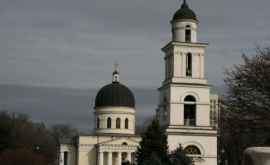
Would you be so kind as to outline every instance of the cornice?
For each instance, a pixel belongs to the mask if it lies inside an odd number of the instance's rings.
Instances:
[[[194,47],[198,47],[205,48],[210,44],[208,43],[198,42],[194,43],[190,42],[191,43],[187,42],[182,42],[172,41],[170,42],[161,49],[163,52],[168,52],[166,51],[174,46],[179,46]]]

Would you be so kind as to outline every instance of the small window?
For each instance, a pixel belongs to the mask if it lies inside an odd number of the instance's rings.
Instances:
[[[185,31],[185,41],[187,42],[191,42],[191,32],[190,25],[187,25]]]
[[[189,146],[188,146],[183,150],[187,153],[185,154],[192,155],[201,155],[201,152],[198,147],[194,146],[195,145],[191,145]]]
[[[192,74],[192,54],[190,53],[188,53],[186,57],[186,76],[190,76],[191,78]]]
[[[96,126],[99,130],[100,126],[100,120],[101,119],[97,118],[96,125]]]
[[[116,128],[119,129],[121,128],[121,120],[122,119],[118,118],[116,120]]]
[[[168,105],[167,100],[165,97],[163,100],[163,116],[164,120],[166,120],[168,115],[168,110],[167,103]]]
[[[111,118],[109,118],[111,117],[107,118],[107,128],[111,128]]]
[[[129,125],[129,121],[127,117],[125,120],[125,129],[128,129]]]

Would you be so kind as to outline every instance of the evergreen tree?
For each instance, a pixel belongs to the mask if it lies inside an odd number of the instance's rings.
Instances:
[[[168,153],[167,138],[164,129],[162,129],[160,125],[158,120],[154,119],[150,125],[148,126],[147,130],[143,133],[141,143],[140,141],[140,146],[139,146],[136,154],[137,162],[138,165],[144,165],[147,161],[151,160],[153,160],[148,158],[152,158],[155,160],[156,160],[154,155],[157,155],[161,163],[164,164],[164,165],[169,163]]]
[[[187,158],[186,154],[181,145],[170,155],[170,157],[171,165],[192,165],[192,161],[188,156]]]
[[[162,163],[160,159],[157,155],[153,153],[154,154],[151,154],[150,158],[146,159],[148,160],[143,161],[142,165],[165,165],[163,164]]]

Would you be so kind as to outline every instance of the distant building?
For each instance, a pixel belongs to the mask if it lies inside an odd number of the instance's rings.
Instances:
[[[217,94],[215,94],[211,93],[210,98],[210,124],[213,128],[217,129],[218,128],[218,124],[219,114],[220,113],[219,108],[220,103],[219,102],[219,98]]]
[[[187,153],[193,160],[195,165],[217,165],[217,122],[219,110],[218,101],[218,95],[210,94],[210,86],[205,78],[204,67],[205,50],[208,44],[197,41],[198,20],[196,15],[189,7],[185,0],[180,9],[175,13],[171,22],[172,28],[172,39],[162,50],[165,55],[165,77],[159,90],[160,94],[158,107],[156,113],[157,118],[166,128],[166,132],[168,136],[168,141],[169,151],[173,151],[181,144]],[[121,165],[125,160],[135,164],[135,153],[141,139],[140,137],[135,135],[135,100],[133,94],[127,87],[120,83],[118,70],[113,71],[113,78],[112,83],[105,86],[98,92],[95,102],[95,123],[96,127],[95,132],[92,136],[79,136],[71,143],[60,144],[60,165]]]

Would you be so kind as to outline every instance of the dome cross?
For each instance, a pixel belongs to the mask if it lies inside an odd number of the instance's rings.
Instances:
[[[119,81],[119,65],[120,64],[116,63],[114,65],[114,70],[112,76],[112,82],[114,83],[118,83]]]

